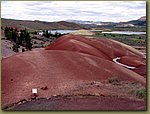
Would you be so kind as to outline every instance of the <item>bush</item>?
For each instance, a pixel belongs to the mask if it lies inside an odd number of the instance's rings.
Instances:
[[[18,45],[17,44],[13,44],[13,47],[12,48],[14,52],[19,52],[18,47]]]
[[[115,34],[113,34],[113,37],[115,37]]]
[[[108,77],[108,82],[114,85],[119,85],[119,81],[120,82],[118,78],[119,77],[113,76],[109,78]]]
[[[140,90],[136,90],[135,93],[138,98],[145,98],[146,96],[146,90],[144,89],[138,89]]]

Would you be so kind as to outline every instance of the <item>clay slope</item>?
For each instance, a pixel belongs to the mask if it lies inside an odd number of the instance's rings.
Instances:
[[[9,57],[2,60],[2,108],[4,109],[7,107],[11,106],[15,103],[19,103],[23,101],[29,101],[33,99],[33,95],[31,90],[35,88],[38,90],[37,95],[38,98],[50,98],[53,96],[61,95],[59,96],[68,95],[87,95],[92,94],[100,96],[105,96],[110,97],[114,92],[116,96],[123,96],[119,94],[124,92],[126,86],[116,86],[109,84],[102,83],[115,76],[121,82],[129,82],[126,84],[129,84],[126,92],[128,95],[128,90],[133,88],[135,83],[141,84],[137,88],[141,87],[145,87],[146,82],[146,78],[138,72],[144,72],[145,67],[145,63],[142,54],[130,47],[112,41],[108,39],[90,39],[78,36],[72,35],[65,35],[60,38],[53,43],[44,50],[26,52]],[[135,67],[135,69],[129,69],[125,67],[114,62],[113,59],[117,57],[121,57],[117,62]],[[106,102],[104,100],[104,105],[105,109],[109,109],[107,106],[108,99]],[[130,101],[128,96],[123,95],[126,100],[122,101]],[[124,109],[117,106],[113,108],[114,110]],[[142,100],[143,105],[139,107],[145,107],[145,102]],[[92,103],[88,108],[94,109]],[[128,109],[137,109],[137,107],[133,108],[129,106]],[[136,103],[135,97],[133,102],[132,100],[131,103]],[[123,107],[124,106],[128,105],[123,103]],[[129,62],[133,58],[133,62]],[[122,89],[118,89],[118,87],[122,87]],[[141,69],[140,69],[142,65],[143,69]],[[98,94],[95,94],[96,90]],[[141,70],[143,71],[139,71],[138,68]],[[118,104],[120,101],[118,99]],[[80,107],[76,108],[79,109]]]
[[[119,61],[119,62],[127,66],[129,66],[129,70],[131,65],[131,67],[135,67],[134,69],[130,69],[132,70],[145,77],[146,77],[146,59],[145,55],[141,53],[135,49],[129,46],[119,42],[115,41],[111,39],[90,39],[86,38],[76,35],[67,35],[63,36],[46,48],[46,50],[65,50],[78,52],[87,54],[95,56],[113,62],[113,59],[116,58],[121,58],[117,60]]]
[[[102,59],[97,57],[86,54],[64,51],[59,51],[52,50],[48,51],[38,51],[28,52],[21,54],[16,55],[3,60],[2,63],[2,105],[10,104],[14,103],[23,99],[26,99],[31,97],[31,89],[36,88],[40,88],[46,85],[49,89],[46,91],[42,92],[42,90],[39,90],[38,95],[39,93],[39,97],[48,97],[54,94],[62,94],[70,90],[77,84],[83,82],[96,80],[99,81],[106,80],[110,77],[115,76],[117,76],[119,80],[127,80],[133,82],[139,82],[143,84],[145,84],[145,78],[125,68],[107,60]]]

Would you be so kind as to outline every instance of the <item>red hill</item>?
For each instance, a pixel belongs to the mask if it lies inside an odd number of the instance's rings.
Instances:
[[[78,36],[70,35],[65,35],[57,40],[52,44],[45,49],[47,50],[25,52],[17,55],[12,56],[2,60],[2,107],[8,106],[23,100],[23,99],[30,100],[32,95],[31,90],[36,87],[38,91],[38,98],[50,98],[51,96],[62,95],[74,94],[78,90],[79,94],[90,94],[96,91],[102,90],[101,91],[105,90],[105,94],[103,96],[111,95],[112,92],[119,95],[121,90],[112,88],[115,86],[108,86],[111,88],[109,92],[105,85],[100,84],[101,89],[96,87],[92,88],[86,83],[93,83],[97,82],[101,83],[105,81],[114,76],[118,78],[118,80],[123,81],[133,82],[133,83],[137,82],[143,85],[147,84],[146,83],[146,78],[138,72],[143,72],[146,74],[143,69],[145,69],[145,63],[143,58],[144,56],[140,53],[132,48],[125,45],[109,39],[90,39]],[[123,64],[136,67],[132,70],[131,70],[114,62],[113,59],[117,57],[121,58],[117,61]],[[108,99],[104,104],[105,109],[107,109],[107,103]],[[43,88],[48,88],[45,90],[41,89]],[[132,58],[134,61],[130,62]],[[116,107],[114,110],[119,108]],[[133,108],[136,109],[136,107]]]
[[[136,72],[140,74],[145,77],[146,75],[146,64],[144,55],[138,51],[131,47],[122,43],[115,41],[111,39],[90,39],[75,35],[66,35],[64,36],[63,36],[49,46],[45,48],[47,49],[45,50],[62,50],[73,51],[78,52],[95,56],[113,62],[113,59],[118,57],[121,59],[117,61],[119,61],[126,65],[131,66],[137,67],[133,70]],[[138,71],[138,69],[142,69],[142,73]]]

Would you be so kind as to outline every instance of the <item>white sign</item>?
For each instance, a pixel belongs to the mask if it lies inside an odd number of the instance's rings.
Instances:
[[[36,89],[32,89],[32,93],[37,93],[37,89],[35,88]]]

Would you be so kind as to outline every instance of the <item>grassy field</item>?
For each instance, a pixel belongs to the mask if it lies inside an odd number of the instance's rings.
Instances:
[[[129,31],[142,32],[146,32],[146,27],[145,26],[141,27],[143,26],[139,27],[105,27],[93,28],[97,30],[111,31]]]
[[[119,34],[104,33],[99,32],[101,31],[97,31],[96,31],[94,36],[93,34],[93,37],[98,38],[108,38],[113,39],[119,41],[128,45],[135,46],[146,46],[146,35],[133,35]]]

